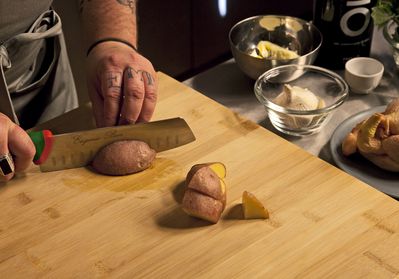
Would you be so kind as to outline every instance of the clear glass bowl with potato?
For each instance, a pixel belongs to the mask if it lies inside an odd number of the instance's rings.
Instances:
[[[328,121],[336,109],[344,103],[348,95],[348,86],[342,77],[335,73],[327,69],[311,65],[286,65],[276,67],[266,72],[257,79],[254,86],[254,91],[257,98],[264,106],[267,112],[271,124],[279,131],[286,134],[297,136],[301,136],[313,134],[319,132]]]

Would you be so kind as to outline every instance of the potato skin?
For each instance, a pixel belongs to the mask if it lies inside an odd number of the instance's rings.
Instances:
[[[211,197],[191,189],[187,189],[184,196],[182,204],[183,204],[183,209],[188,215],[202,219],[206,220],[212,223],[217,223],[219,220],[224,208],[224,206],[221,201],[215,199]]]
[[[182,204],[183,210],[189,215],[206,220],[212,223],[217,223],[221,216],[221,215],[225,208],[226,204],[226,186],[223,179],[211,168],[212,163],[208,163],[206,164],[199,164],[192,166],[186,177],[186,188]]]
[[[220,180],[216,173],[207,166],[203,165],[199,167],[194,167],[195,171],[192,175],[188,175],[187,182],[187,188],[189,188],[218,200],[221,200],[223,197],[222,189]]]
[[[126,175],[142,171],[149,167],[155,158],[156,154],[155,150],[151,149],[146,142],[131,140],[124,140],[122,141],[117,141],[102,148],[95,156],[92,162],[92,166],[99,173],[107,175]]]

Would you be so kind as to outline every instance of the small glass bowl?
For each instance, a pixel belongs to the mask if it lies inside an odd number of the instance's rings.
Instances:
[[[327,69],[311,65],[285,65],[273,68],[261,75],[257,80],[254,86],[254,91],[257,98],[265,107],[269,118],[273,126],[281,132],[289,135],[300,136],[309,135],[319,132],[328,121],[335,110],[344,103],[348,95],[348,86],[344,79],[337,74]],[[296,109],[292,106],[288,107],[275,100],[284,91],[285,85],[296,86],[311,91],[320,103],[316,108],[308,109],[309,108]],[[296,94],[296,100],[298,100],[298,94]],[[314,100],[314,96],[310,99]]]

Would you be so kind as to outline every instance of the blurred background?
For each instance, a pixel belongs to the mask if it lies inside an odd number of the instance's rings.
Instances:
[[[228,40],[228,32],[235,23],[247,17],[264,14],[289,15],[299,17],[306,20],[312,20],[313,0],[280,0],[274,1],[264,0],[139,0],[137,6],[139,45],[140,52],[151,61],[157,71],[161,71],[181,81],[191,77],[232,57]],[[70,1],[54,0],[54,7],[61,16],[69,54],[78,92],[84,93],[79,96],[81,102],[87,102],[86,92],[84,63],[86,51],[83,47],[79,25],[77,1]]]

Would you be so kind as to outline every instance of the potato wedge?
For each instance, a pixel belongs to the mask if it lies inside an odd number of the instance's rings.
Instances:
[[[251,193],[247,191],[244,191],[242,197],[242,202],[244,217],[246,219],[265,219],[269,218],[269,213],[268,211],[263,205],[256,197],[256,196]]]
[[[203,194],[191,189],[187,189],[183,198],[183,209],[188,215],[208,221],[212,223],[216,223],[218,222],[223,211],[224,206],[222,202],[211,197]]]

